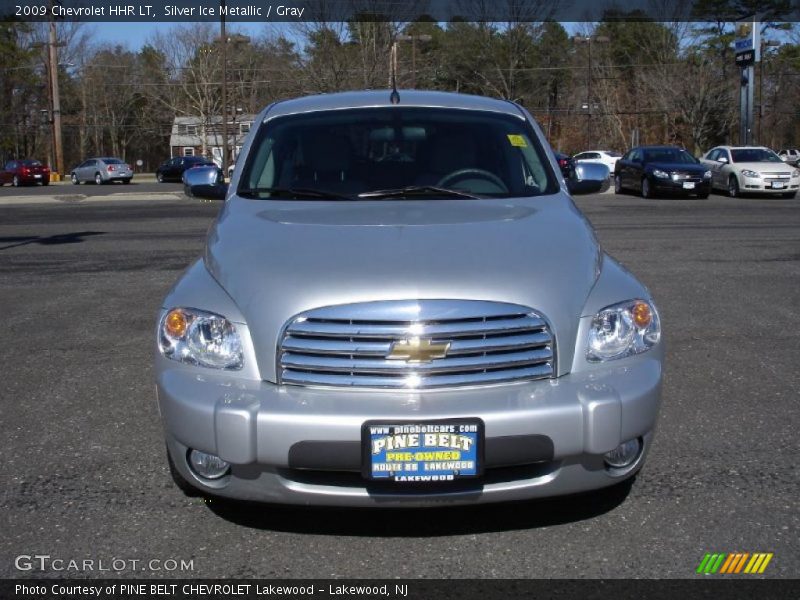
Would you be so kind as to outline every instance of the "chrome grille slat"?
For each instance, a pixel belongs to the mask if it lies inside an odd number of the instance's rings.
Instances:
[[[504,367],[510,367],[547,362],[553,358],[549,349],[536,349],[530,351],[507,353],[498,361],[496,355],[449,358],[434,360],[428,363],[408,363],[402,360],[376,359],[357,359],[317,356],[310,356],[292,353],[283,353],[282,366],[295,370],[305,370],[329,372],[368,373],[387,373],[408,372],[410,367],[414,372],[422,374],[483,370],[496,367],[500,361]]]
[[[392,377],[375,375],[354,377],[345,374],[323,373],[314,373],[284,370],[281,377],[282,382],[289,384],[346,387],[357,387],[399,389],[417,389],[441,387],[453,387],[473,385],[481,385],[547,378],[552,376],[552,368],[546,364],[521,369],[505,370],[467,374],[449,375],[439,375],[428,377],[420,377],[409,386],[405,377]]]
[[[555,373],[555,342],[546,320],[536,312],[524,306],[482,301],[440,300],[410,300],[377,302],[326,307],[298,315],[286,325],[278,350],[277,377],[282,384],[399,389],[418,389],[488,384],[553,377]],[[446,354],[441,348],[429,355],[422,354],[419,361],[406,360],[408,344],[413,341],[419,347],[448,344]],[[404,353],[389,358],[397,342]]]
[[[286,332],[292,335],[302,335],[320,337],[347,338],[391,338],[407,336],[433,337],[446,335],[452,337],[468,337],[478,334],[485,335],[489,334],[510,333],[546,327],[544,321],[537,317],[526,315],[521,317],[501,320],[475,321],[464,321],[422,324],[403,323],[399,324],[378,323],[374,324],[345,322],[317,321],[309,319],[292,323]]]

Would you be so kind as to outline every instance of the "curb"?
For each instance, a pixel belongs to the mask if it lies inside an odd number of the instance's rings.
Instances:
[[[141,192],[125,192],[103,195],[89,196],[82,194],[27,195],[23,196],[0,196],[0,206],[11,206],[25,204],[56,204],[61,203],[78,204],[107,201],[166,201],[186,198],[183,192],[163,192],[159,193]]]

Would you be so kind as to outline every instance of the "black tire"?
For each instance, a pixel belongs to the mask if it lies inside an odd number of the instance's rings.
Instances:
[[[782,197],[786,199],[792,199],[795,197],[796,193],[797,192],[789,192],[782,194]]]
[[[614,190],[615,194],[622,194],[624,189],[622,185],[621,178],[619,175],[615,175],[614,178]]]
[[[44,181],[44,180],[40,183],[42,183],[42,186],[47,186],[49,185],[49,181]]]
[[[127,179],[123,179],[123,184],[127,184],[126,185],[131,183],[131,179],[129,178]]]
[[[96,185],[101,185],[104,183],[101,175],[99,174],[101,173],[96,173],[94,179]]]
[[[707,199],[709,196],[709,192],[702,192],[704,193],[700,193],[697,195],[698,199]]]
[[[71,173],[71,180],[73,185],[79,185],[80,183],[80,182],[75,173]]]
[[[13,188],[14,187],[20,187],[21,183],[18,176],[16,175],[14,175],[12,181]]]
[[[198,497],[203,496],[202,491],[190,484],[178,471],[175,465],[168,449],[167,452],[168,465],[171,477],[176,486],[188,497]]]
[[[646,199],[651,199],[656,195],[653,193],[648,177],[643,177],[641,184],[641,193],[642,197]]]
[[[730,198],[735,198],[740,196],[740,190],[737,177],[734,175],[730,175],[728,182],[728,194]]]

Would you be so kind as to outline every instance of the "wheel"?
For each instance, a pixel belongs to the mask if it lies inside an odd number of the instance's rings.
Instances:
[[[653,197],[653,194],[649,180],[647,177],[642,179],[641,190],[641,194],[643,198],[648,199]]]
[[[728,183],[728,193],[729,197],[734,198],[740,196],[740,191],[738,181],[735,175],[730,175]]]
[[[48,186],[49,184],[49,180],[44,180],[41,182],[42,186]]]
[[[101,175],[99,174],[101,173],[96,173],[94,178],[96,186],[97,185],[101,185],[103,184],[103,180]]]
[[[13,176],[12,184],[14,187],[18,187],[22,184],[21,183],[18,176],[16,175]]]
[[[129,184],[131,183],[131,179],[129,178],[127,179],[123,179],[123,184]]]
[[[158,183],[164,183],[164,177],[162,173],[158,173],[157,175],[157,179]]]
[[[619,175],[615,175],[614,180],[614,188],[615,194],[620,194],[623,192],[623,188],[621,180],[621,178]]]
[[[700,193],[697,195],[698,199],[707,199],[709,196],[709,192],[702,192],[704,193]]]
[[[193,486],[180,474],[175,465],[168,449],[167,452],[168,465],[171,477],[176,486],[188,497],[196,497],[203,496],[203,494],[200,490]]]
[[[79,185],[80,182],[77,177],[75,173],[72,173],[71,176],[71,180],[72,184],[77,185]]]
[[[796,193],[797,192],[789,192],[782,194],[782,197],[786,199],[791,199],[795,197]]]

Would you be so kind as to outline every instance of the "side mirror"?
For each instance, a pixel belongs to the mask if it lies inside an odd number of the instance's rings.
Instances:
[[[184,193],[189,197],[212,200],[224,200],[227,194],[228,186],[225,182],[221,170],[215,166],[204,166],[202,167],[194,167],[186,170],[183,175]]]
[[[728,161],[727,157],[722,156],[717,159],[719,163],[727,164],[728,162]]]
[[[580,162],[575,164],[575,167],[567,181],[567,185],[571,194],[585,194],[603,192],[607,190],[610,186],[610,171],[608,167],[601,163],[594,163]]]

